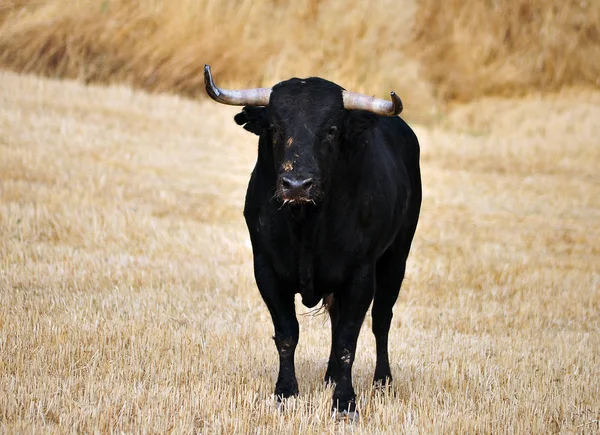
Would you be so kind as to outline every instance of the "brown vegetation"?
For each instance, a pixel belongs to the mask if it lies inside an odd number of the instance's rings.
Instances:
[[[328,354],[329,324],[325,316],[300,316],[301,336],[296,360],[301,396],[280,414],[270,397],[277,372],[277,359],[269,316],[254,283],[250,245],[241,212],[246,183],[256,155],[256,138],[232,123],[235,110],[209,101],[198,103],[167,96],[151,96],[123,87],[100,88],[0,72],[0,433],[316,433],[597,433],[600,429],[600,313],[600,181],[598,177],[600,94],[565,94],[543,99],[480,101],[454,110],[445,120],[446,127],[416,128],[422,147],[424,203],[403,291],[395,308],[390,351],[395,383],[386,395],[370,390],[375,354],[369,318],[362,331],[353,375],[363,419],[356,425],[336,424],[329,416],[331,391],[321,384]]]
[[[402,46],[408,42],[414,5],[402,5],[394,1],[358,2],[350,9],[344,2],[326,1],[281,2],[274,0],[248,2],[207,0],[201,1],[192,0],[140,2],[136,0],[67,2],[63,0],[47,0],[24,13],[17,7],[0,28],[0,64],[17,71],[30,72],[56,77],[77,77],[87,81],[112,82],[125,82],[151,90],[172,91],[192,96],[203,95],[202,70],[204,63],[210,63],[219,82],[231,86],[271,85],[290,76],[320,75],[355,89],[388,94],[392,87],[403,96],[417,87],[425,97],[428,93],[417,78],[417,67],[403,55]],[[390,12],[398,18],[393,21],[386,19]]]
[[[21,72],[32,72],[52,77],[69,77],[98,82],[126,82],[144,89],[175,92],[193,96],[202,95],[202,66],[211,62],[218,82],[230,86],[269,85],[292,76],[320,75],[355,90],[385,96],[392,89],[404,97],[407,113],[424,116],[436,112],[437,100],[467,100],[486,94],[522,94],[534,89],[556,90],[566,85],[588,85],[597,88],[600,77],[600,2],[545,0],[494,1],[380,0],[347,2],[336,0],[304,0],[300,2],[212,0],[147,1],[131,0],[78,1],[56,0],[6,0],[0,8],[0,65]]]
[[[502,0],[492,1],[470,0],[448,0],[441,3],[437,0],[421,0],[417,15],[416,42],[415,46],[424,62],[424,69],[437,93],[447,100],[469,100],[485,95],[521,95],[534,90],[557,90],[564,86],[585,85],[600,88],[600,1],[550,0]]]

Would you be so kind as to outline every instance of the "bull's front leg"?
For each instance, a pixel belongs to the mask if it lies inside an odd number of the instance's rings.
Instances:
[[[275,333],[273,337],[279,356],[279,373],[275,388],[275,394],[278,400],[298,395],[298,386],[295,371],[294,358],[299,336],[299,327],[295,312],[294,293],[281,285],[270,264],[261,254],[255,254],[254,263],[255,278],[261,295],[267,306],[271,315],[274,326]]]
[[[374,265],[366,265],[356,269],[351,278],[345,292],[339,295],[339,318],[333,334],[332,348],[337,363],[338,377],[333,396],[333,411],[338,416],[348,416],[353,419],[359,417],[356,408],[356,397],[352,382],[352,368],[355,356],[358,336],[368,308],[373,298],[375,287],[375,280]]]

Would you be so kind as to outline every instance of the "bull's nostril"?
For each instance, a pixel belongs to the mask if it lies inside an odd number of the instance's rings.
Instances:
[[[286,176],[281,178],[281,185],[284,190],[294,190],[301,191],[299,190],[307,191],[311,188],[313,184],[313,178],[302,179],[298,179]]]
[[[294,182],[293,180],[287,177],[283,177],[281,183],[282,187],[287,190],[291,189],[295,186],[293,186]]]
[[[307,191],[312,187],[313,183],[312,177],[307,179],[301,182],[301,187],[306,191]]]

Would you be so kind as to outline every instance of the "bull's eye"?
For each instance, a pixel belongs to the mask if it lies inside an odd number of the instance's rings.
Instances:
[[[327,139],[331,140],[335,139],[335,137],[337,133],[337,127],[335,126],[331,126],[327,134]]]

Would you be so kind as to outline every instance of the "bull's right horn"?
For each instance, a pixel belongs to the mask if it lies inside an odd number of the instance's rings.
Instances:
[[[224,104],[240,106],[266,106],[268,105],[271,92],[271,88],[257,88],[238,90],[228,90],[217,87],[214,83],[209,65],[205,64],[204,69],[204,79],[206,91],[211,98],[216,101]]]

